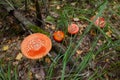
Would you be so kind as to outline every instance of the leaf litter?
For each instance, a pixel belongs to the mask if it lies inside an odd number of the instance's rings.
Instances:
[[[0,45],[0,52],[2,55],[0,56],[1,60],[5,60],[5,63],[3,64],[7,64],[7,62],[11,61],[13,65],[11,66],[15,67],[16,65],[18,66],[19,80],[26,80],[28,79],[27,76],[29,76],[29,79],[34,80],[35,79],[41,80],[45,80],[46,72],[46,68],[48,68],[49,67],[44,64],[44,60],[37,61],[33,61],[29,60],[22,56],[20,49],[20,45],[21,41],[24,37],[26,35],[17,35],[11,36],[13,35],[8,36],[6,35],[2,35],[2,39]],[[108,50],[110,51],[103,51],[96,57],[95,55],[92,62],[90,63],[89,64],[89,68],[88,66],[87,70],[83,71],[84,75],[85,78],[89,77],[99,66],[102,67],[104,68],[102,69],[111,68],[105,71],[111,71],[110,75],[109,73],[104,75],[106,79],[109,79],[111,73],[112,75],[113,73],[113,77],[115,77],[114,73],[118,75],[119,75],[119,72],[118,72],[114,69],[118,68],[119,70],[119,62],[117,64],[113,64],[115,63],[115,61],[119,61],[119,60],[119,56],[117,56],[118,52],[117,52],[112,48]],[[97,34],[96,31],[92,30],[91,30],[89,34],[83,37],[83,40],[80,45],[78,49],[77,51],[76,49],[76,54],[73,56],[74,58],[79,57],[79,59],[81,59],[77,64],[79,64],[81,62],[83,56],[84,56],[89,52],[91,44],[94,39],[94,38]],[[87,27],[87,24],[82,22],[80,22],[80,19],[75,17],[71,21],[75,22],[79,24],[80,29],[79,33],[76,38],[75,41],[78,41],[80,37],[83,33]],[[56,25],[53,24],[54,22],[54,18],[58,18],[60,16],[55,12],[51,12],[52,16],[54,17],[53,19],[48,17],[48,21],[51,23],[52,23],[52,27],[51,24],[47,24],[48,25],[47,27],[51,29],[51,31],[57,30]],[[54,68],[54,72],[57,73],[56,77],[58,77],[61,75],[61,63],[62,61],[60,59],[59,65]],[[106,40],[104,40],[100,39],[99,41],[98,39],[97,45],[95,49],[96,50],[98,50],[100,46],[106,42]],[[52,63],[49,57],[46,57],[45,59],[45,63],[48,65],[52,64]],[[109,37],[113,37],[113,34],[111,30],[107,30],[109,31],[106,31],[106,35]],[[51,6],[56,6],[57,11],[58,10],[62,8],[60,5],[53,5]],[[118,28],[119,30],[119,22],[115,22],[114,26]],[[116,15],[112,15],[113,19],[117,20],[118,20],[118,16],[117,18]],[[70,67],[72,66],[67,66],[66,73],[70,71]],[[10,24],[14,24],[12,23],[14,22],[11,17],[10,18]],[[2,28],[3,21],[2,23],[0,20],[0,28]],[[76,3],[72,3],[72,5],[78,4]],[[31,8],[32,11],[35,11],[33,7],[33,9]],[[69,38],[69,36],[65,37],[68,38]],[[114,21],[112,20],[113,22],[111,23],[114,23]],[[45,67],[42,66],[45,65]],[[99,70],[98,74],[100,72]],[[41,63],[42,61],[43,63]],[[112,64],[110,64],[111,62]],[[56,79],[58,78],[54,78]]]

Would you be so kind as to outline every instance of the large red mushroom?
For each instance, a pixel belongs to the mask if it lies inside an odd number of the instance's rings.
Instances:
[[[39,33],[35,33],[33,34],[32,34],[28,36],[22,41],[21,46],[21,50],[24,56],[28,57],[26,58],[34,59],[38,59],[43,57],[47,55],[51,49],[52,47],[52,43],[50,38],[43,34]]]

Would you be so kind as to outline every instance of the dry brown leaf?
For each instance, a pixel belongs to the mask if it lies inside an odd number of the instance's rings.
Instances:
[[[55,30],[55,26],[51,26],[51,29],[54,30]]]
[[[58,4],[56,8],[56,9],[60,9],[61,8]]]
[[[95,36],[96,36],[96,32],[92,29],[91,31],[90,29],[90,35]]]
[[[32,6],[28,8],[32,11],[36,11],[36,8],[33,6]]]
[[[71,5],[74,6],[76,5],[76,2],[72,2]]]
[[[97,46],[98,45],[102,45],[103,43],[103,41],[102,40],[98,40]]]
[[[23,56],[21,53],[18,53],[18,54],[15,59],[17,60],[21,60]]]
[[[112,31],[110,30],[109,29],[106,33],[107,36],[110,37],[112,36]]]
[[[109,59],[104,60],[107,62],[109,62]]]
[[[14,66],[19,64],[19,61],[16,61],[14,62],[13,63]]]
[[[46,57],[45,60],[46,63],[50,64],[51,62],[50,58],[48,57]]]
[[[81,35],[87,26],[87,24],[78,24],[80,30],[79,31]]]
[[[8,44],[10,44],[12,41],[13,40],[8,40]]]
[[[107,74],[104,74],[105,80],[110,80]]]
[[[10,48],[8,47],[10,46],[7,45],[3,46],[2,50],[5,51],[6,51]]]
[[[80,55],[83,53],[83,50],[77,50],[76,53]]]
[[[79,21],[79,18],[73,18],[74,21]]]
[[[33,76],[33,74],[30,70],[28,73],[28,75],[30,80],[32,80]]]
[[[58,18],[59,16],[60,15],[55,12],[50,12],[50,13],[54,18]]]

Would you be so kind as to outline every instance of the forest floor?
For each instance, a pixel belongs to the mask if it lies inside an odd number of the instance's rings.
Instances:
[[[53,40],[52,36],[54,31],[61,30],[65,33],[65,37],[63,41],[63,42],[57,44],[62,45],[65,47],[65,53],[58,51],[53,48],[50,52],[50,53],[52,57],[46,56],[44,58],[36,60],[32,60],[27,58],[22,54],[20,46],[24,38],[30,34],[32,34],[28,31],[25,31],[20,22],[16,21],[15,17],[9,13],[0,5],[0,80],[61,80],[115,80],[120,80],[120,25],[120,1],[118,0],[109,0],[111,1],[103,0],[93,0],[89,1],[85,0],[86,1],[80,0],[70,0],[63,1],[51,0],[48,4],[41,1],[40,2],[41,6],[41,10],[42,16],[45,22],[45,29],[50,33],[50,37],[52,41]],[[31,4],[28,5],[28,12],[24,12],[24,6],[23,2],[24,0],[19,1],[15,0],[6,0],[9,2],[19,11],[20,11],[23,16],[29,20],[34,22],[36,18],[35,7],[30,0],[27,2]],[[90,18],[95,15],[101,16],[105,18],[106,24],[104,28],[99,28],[93,24],[94,23],[90,21]],[[79,27],[80,29],[77,35],[70,35],[67,31],[67,26],[72,23],[76,23]],[[49,14],[47,14],[46,9],[46,5],[49,12]]]

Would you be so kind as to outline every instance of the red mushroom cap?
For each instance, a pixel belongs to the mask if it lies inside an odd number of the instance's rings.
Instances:
[[[24,55],[28,58],[33,59],[38,59],[43,57],[46,56],[51,49],[52,47],[52,43],[50,39],[50,38],[43,34],[39,33],[36,33],[32,34],[28,36],[22,41],[21,46],[21,50],[23,54]]]
[[[79,28],[76,24],[72,24],[68,26],[68,31],[70,34],[74,34],[78,33],[79,29]]]
[[[98,17],[94,23],[95,25],[101,27],[99,28],[104,28],[104,27],[106,23],[104,18],[102,17]],[[91,18],[92,22],[95,18],[95,16],[94,16]]]
[[[56,31],[53,33],[53,37],[55,41],[60,42],[64,39],[65,36],[63,31]]]

